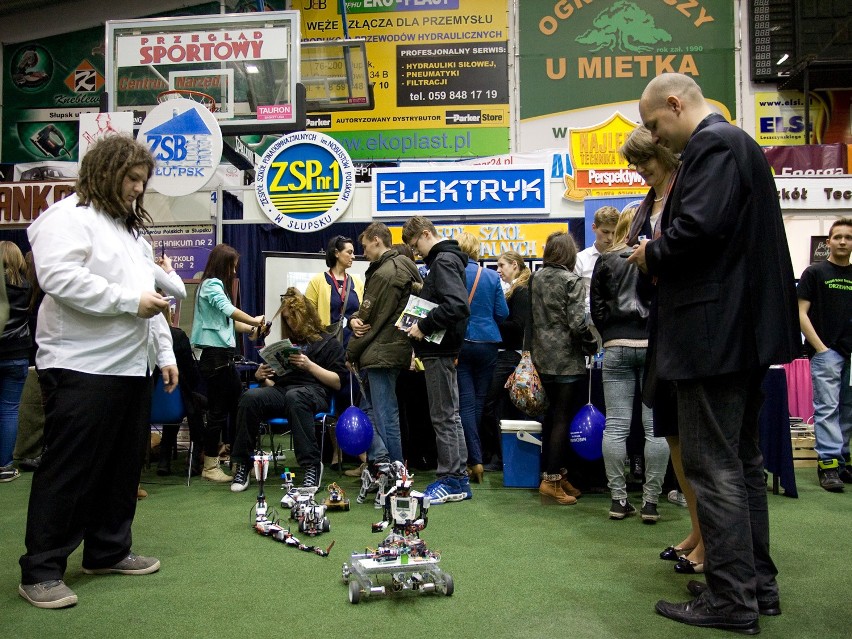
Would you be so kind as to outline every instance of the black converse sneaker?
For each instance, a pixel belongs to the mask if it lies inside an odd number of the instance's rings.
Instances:
[[[241,492],[246,490],[249,485],[249,466],[246,464],[236,464],[230,489],[233,492]]]
[[[626,498],[621,500],[612,500],[609,512],[609,516],[611,519],[620,520],[630,515],[632,515],[636,513],[635,506],[634,508]]]
[[[643,502],[640,512],[642,522],[648,524],[655,524],[659,520],[660,516],[657,510],[657,504],[649,502]]]
[[[302,484],[302,488],[318,488],[319,484],[319,466],[315,465],[308,465],[310,466],[305,466],[304,471]]]

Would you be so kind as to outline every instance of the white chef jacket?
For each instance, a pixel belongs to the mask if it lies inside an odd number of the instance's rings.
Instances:
[[[175,365],[170,329],[162,313],[148,320],[136,316],[142,291],[155,291],[155,278],[150,246],[144,239],[128,232],[123,223],[89,206],[78,207],[78,196],[74,194],[53,205],[27,228],[39,283],[46,295],[40,307],[36,335],[38,346],[36,361],[38,369],[61,368],[93,374],[128,376],[143,376],[156,365]]]

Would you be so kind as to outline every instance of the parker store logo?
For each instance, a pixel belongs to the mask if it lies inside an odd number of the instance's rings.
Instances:
[[[331,114],[315,114],[306,116],[306,125],[310,128],[331,128],[332,124],[332,119]]]
[[[480,124],[482,120],[482,115],[480,110],[465,110],[461,111],[446,111],[445,125],[461,125]]]

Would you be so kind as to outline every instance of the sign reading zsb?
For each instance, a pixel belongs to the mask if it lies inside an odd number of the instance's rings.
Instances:
[[[185,159],[187,155],[187,140],[185,136],[181,135],[149,135],[145,137],[152,153],[158,161],[181,161]]]
[[[255,188],[258,203],[269,219],[283,228],[298,232],[311,232],[323,229],[335,221],[348,207],[354,194],[354,169],[351,159],[342,146],[333,138],[317,132],[298,132],[279,138],[265,153],[256,172]]]

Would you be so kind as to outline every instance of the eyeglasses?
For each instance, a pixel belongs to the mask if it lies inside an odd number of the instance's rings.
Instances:
[[[634,162],[628,163],[628,169],[635,171],[641,166],[645,166],[649,163],[652,158],[643,158]]]

